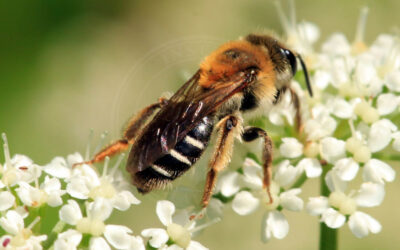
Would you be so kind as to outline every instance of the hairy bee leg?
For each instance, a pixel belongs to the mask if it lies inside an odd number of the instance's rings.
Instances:
[[[262,158],[263,158],[263,173],[264,171],[263,185],[266,189],[271,203],[273,202],[273,199],[271,194],[270,189],[272,174],[272,141],[270,137],[268,136],[267,132],[260,128],[254,127],[246,127],[242,135],[242,139],[247,142],[249,142],[261,137],[264,139],[264,146]]]
[[[207,174],[205,187],[202,199],[202,204],[203,208],[207,207],[212,194],[212,192],[216,182],[218,172],[224,169],[230,161],[232,153],[235,131],[240,127],[239,120],[237,117],[230,115],[225,117],[217,124],[218,134],[217,142],[214,151],[213,155],[209,164],[209,170]]]
[[[78,165],[85,164],[91,164],[103,161],[107,157],[113,156],[124,151],[128,149],[130,144],[133,144],[134,140],[138,133],[138,132],[143,126],[147,120],[154,112],[156,110],[166,105],[168,101],[166,98],[160,98],[158,102],[150,105],[146,107],[139,112],[130,119],[128,125],[123,134],[123,138],[112,143],[97,153],[95,155],[91,160],[84,162],[74,164],[73,167]]]
[[[158,102],[150,105],[141,110],[140,112],[135,115],[130,119],[126,128],[123,135],[123,139],[134,142],[132,140],[136,137],[138,133],[137,133],[143,126],[147,120],[154,112],[156,110],[165,106],[168,102],[169,101],[165,98],[161,97]]]
[[[297,132],[299,132],[299,133],[303,130],[303,126],[301,117],[300,104],[300,100],[298,94],[291,88],[289,88],[289,90],[291,94],[292,101],[296,112],[295,115],[295,124]]]

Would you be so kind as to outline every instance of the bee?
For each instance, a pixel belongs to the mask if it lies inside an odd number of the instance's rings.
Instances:
[[[215,129],[217,136],[214,151],[210,160],[201,205],[206,208],[211,197],[217,178],[218,173],[226,167],[230,161],[235,137],[241,137],[243,141],[248,142],[261,138],[264,142],[262,155],[264,176],[263,184],[272,203],[272,198],[269,190],[272,172],[272,142],[266,131],[260,128],[243,126],[242,113],[253,112],[258,109],[266,108],[261,103],[268,103],[272,105],[278,103],[283,93],[288,90],[292,92],[292,98],[296,111],[296,119],[297,129],[301,127],[300,103],[297,94],[290,88],[290,82],[297,71],[297,58],[303,69],[308,90],[312,97],[312,92],[306,67],[300,55],[292,51],[272,36],[251,34],[241,39],[225,43],[204,59],[196,73],[169,99],[161,98],[157,102],[146,107],[136,115],[132,117],[121,139],[113,143],[96,154],[93,159],[84,163],[91,164],[101,161],[107,157],[128,149],[132,145],[127,162],[126,169],[131,176],[132,182],[139,192],[144,194],[156,189],[160,189],[186,172],[197,162],[209,144],[211,135]]]

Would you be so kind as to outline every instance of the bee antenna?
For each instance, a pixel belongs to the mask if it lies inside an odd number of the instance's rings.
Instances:
[[[305,78],[308,91],[311,97],[313,96],[312,88],[310,82],[308,73],[307,68],[301,56],[298,54],[297,56],[301,64],[304,74]]]

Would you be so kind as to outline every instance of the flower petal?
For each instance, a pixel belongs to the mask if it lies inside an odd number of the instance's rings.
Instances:
[[[82,218],[82,214],[80,208],[78,204],[75,200],[68,200],[68,204],[61,207],[61,208],[59,212],[59,216],[61,220],[71,225],[76,225],[77,222]]]
[[[382,184],[386,183],[384,181],[390,182],[394,181],[396,173],[395,172],[389,165],[382,161],[375,159],[371,159],[364,165],[363,174],[363,180]]]
[[[247,215],[255,211],[257,208],[259,204],[259,200],[253,196],[250,192],[246,191],[242,191],[235,195],[235,197],[232,203],[232,209],[237,213],[240,215]]]
[[[373,152],[377,152],[383,149],[391,142],[392,138],[392,132],[396,131],[397,127],[390,121],[386,119],[382,119],[372,124],[370,129],[369,132],[368,145],[372,153]]]
[[[6,215],[0,218],[0,224],[3,229],[8,233],[13,235],[17,235],[24,227],[24,223],[23,219],[20,214],[13,210],[8,210],[10,211],[7,211]]]
[[[324,221],[327,226],[331,228],[340,228],[344,224],[346,220],[345,216],[340,213],[339,212],[332,208],[328,208],[322,215],[321,220]]]
[[[131,236],[131,241],[129,249],[136,250],[145,250],[144,242],[143,241],[142,237],[138,236]]]
[[[207,250],[209,249],[203,246],[203,245],[196,241],[190,241],[189,246],[185,249],[188,250]]]
[[[15,201],[15,197],[10,193],[12,192],[6,191],[2,191],[4,192],[0,192],[0,211],[5,211],[12,207],[13,206]]]
[[[303,209],[304,203],[302,199],[297,196],[297,195],[301,193],[301,189],[299,188],[295,188],[297,189],[291,189],[285,192],[281,193],[279,197],[280,199],[280,205],[284,208],[291,211],[300,211]]]
[[[347,182],[342,180],[336,173],[336,171],[331,170],[326,174],[325,178],[325,182],[331,192],[335,191],[339,191],[343,192],[346,190],[347,186]]]
[[[248,158],[246,158],[244,162],[243,173],[243,181],[247,184],[245,185],[253,189],[261,189],[263,186],[262,177],[262,167],[256,162],[252,159]]]
[[[55,157],[50,163],[45,166],[43,170],[48,174],[55,177],[60,179],[69,178],[71,175],[71,170],[67,165],[67,163],[64,158],[60,157]]]
[[[344,181],[349,181],[354,179],[357,174],[359,167],[358,163],[353,160],[353,158],[344,158],[339,160],[335,163],[335,164],[333,169],[339,178]]]
[[[107,240],[114,248],[121,249],[127,249],[131,243],[131,237],[129,234],[133,233],[132,232],[129,228],[125,226],[115,225],[106,225],[104,235]]]
[[[134,205],[140,204],[140,200],[139,200],[129,191],[125,190],[118,193],[113,200],[113,207],[114,207],[119,210],[123,211],[128,210],[131,204],[136,204]]]
[[[384,93],[386,94],[381,94],[377,99],[377,108],[380,115],[387,115],[395,111],[399,103],[399,100],[397,96],[391,93]]]
[[[310,197],[308,202],[306,206],[306,211],[311,215],[315,216],[323,214],[329,207],[328,198],[323,196],[319,196],[321,197]]]
[[[267,242],[272,236],[278,239],[282,239],[285,238],[288,233],[289,229],[289,225],[287,220],[283,214],[281,212],[277,211],[271,211],[273,212],[266,213],[262,221],[262,241]]]
[[[76,230],[70,229],[68,229],[68,230],[64,232],[59,234],[57,239],[54,244],[54,250],[65,250],[76,249],[77,247],[80,243],[82,239],[82,234]]]
[[[111,250],[110,246],[109,246],[104,238],[100,237],[91,237],[90,239],[89,246],[89,250],[96,250],[100,249],[105,250]]]
[[[385,194],[384,185],[375,183],[369,182],[362,184],[360,189],[357,194],[354,198],[358,206],[365,207],[372,207],[377,206],[381,204],[384,198]]]
[[[141,233],[143,237],[150,237],[149,243],[151,246],[155,248],[159,248],[163,245],[168,241],[169,237],[166,231],[167,230],[156,228],[149,228],[151,229],[146,229],[141,232],[143,233]]]
[[[341,158],[345,158],[345,142],[341,140],[339,140],[333,137],[327,137],[323,139],[322,139],[320,144],[321,146],[320,152],[322,157],[329,163],[334,163]]]
[[[282,138],[283,143],[281,144],[280,148],[280,152],[282,156],[289,158],[295,158],[301,156],[303,152],[303,144],[302,144],[295,138]]]
[[[369,215],[362,212],[357,211],[352,215],[350,217],[348,223],[350,229],[356,237],[361,238],[367,236],[370,232],[375,234],[380,232],[382,228],[379,222]]]
[[[110,201],[104,198],[98,198],[93,202],[88,204],[87,207],[87,213],[88,217],[99,220],[104,221],[111,215],[112,209],[113,209]]]
[[[297,164],[297,168],[305,170],[307,178],[315,178],[320,176],[322,172],[322,168],[319,161],[317,159],[311,158],[304,158]]]
[[[172,215],[173,215],[175,211],[175,207],[173,203],[167,200],[161,200],[163,201],[158,201],[156,207],[156,213],[163,225],[167,226],[172,223]]]
[[[298,169],[290,165],[290,161],[288,160],[284,160],[278,164],[277,169],[275,172],[274,181],[275,181],[281,186],[287,186],[294,182],[295,178],[297,178],[300,173],[301,169]]]
[[[240,187],[238,183],[239,181],[239,173],[237,172],[229,171],[231,172],[227,172],[223,175],[221,177],[218,182],[218,190],[220,190],[223,196],[224,195],[226,197],[230,197],[239,191]]]

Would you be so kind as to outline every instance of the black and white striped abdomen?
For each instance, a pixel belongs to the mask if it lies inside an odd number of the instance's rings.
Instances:
[[[173,149],[169,150],[168,154],[165,155],[156,160],[152,165],[147,167],[146,169],[135,174],[136,183],[141,183],[137,187],[140,192],[145,193],[155,188],[158,188],[162,186],[167,182],[175,179],[187,171],[200,157],[209,143],[210,138],[213,128],[213,121],[212,117],[204,117],[201,122],[184,137],[184,139],[178,142]]]

